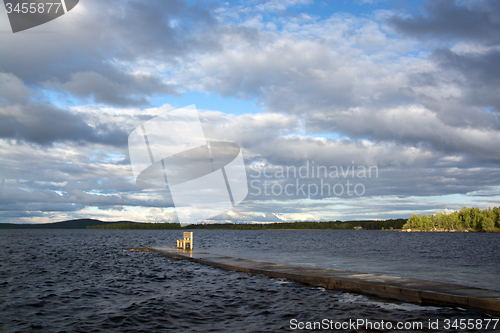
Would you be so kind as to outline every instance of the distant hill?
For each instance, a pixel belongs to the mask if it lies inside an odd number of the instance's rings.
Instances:
[[[108,222],[104,222],[99,220],[93,219],[74,219],[76,220],[71,220],[59,222],[51,223],[36,224],[32,223],[28,224],[1,223],[0,224],[0,229],[85,229],[89,226],[100,225],[108,225],[118,223],[135,223],[128,221]]]

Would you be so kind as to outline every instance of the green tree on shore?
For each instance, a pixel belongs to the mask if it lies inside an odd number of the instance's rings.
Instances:
[[[464,207],[458,212],[456,211],[449,214],[441,212],[435,214],[419,216],[415,214],[409,218],[402,228],[403,230],[408,229],[424,231],[440,230],[449,231],[468,231],[491,232],[500,227],[500,208],[498,207],[490,208],[482,210],[478,208],[468,208]]]

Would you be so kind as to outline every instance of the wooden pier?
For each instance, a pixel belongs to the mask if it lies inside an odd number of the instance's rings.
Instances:
[[[185,259],[204,264],[229,270],[261,275],[277,278],[284,278],[314,286],[378,296],[379,297],[422,305],[446,306],[459,307],[486,313],[496,316],[500,316],[500,291],[477,288],[453,284],[406,278],[348,271],[293,266],[257,261],[199,252],[177,249],[173,247],[151,247],[147,248],[128,248],[134,250],[159,252],[175,259]]]

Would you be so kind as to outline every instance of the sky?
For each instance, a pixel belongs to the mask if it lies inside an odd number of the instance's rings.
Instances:
[[[223,140],[240,145],[247,173],[249,193],[244,201],[232,209],[205,222],[232,222],[253,223],[310,220],[320,221],[407,218],[413,214],[429,214],[469,207],[489,208],[500,204],[500,1],[365,1],[251,0],[247,1],[81,0],[75,8],[51,22],[13,34],[3,5],[0,9],[0,223],[47,223],[79,218],[93,218],[106,221],[177,222],[177,216],[169,190],[142,189],[134,181],[128,150],[128,135],[141,124],[168,111],[195,104],[204,130]]]

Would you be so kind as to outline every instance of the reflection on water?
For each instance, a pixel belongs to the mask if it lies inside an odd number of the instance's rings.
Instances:
[[[210,330],[226,332],[266,332],[289,331],[290,319],[295,318],[300,321],[319,321],[325,318],[340,321],[359,318],[390,321],[426,321],[430,319],[485,318],[484,314],[452,308],[427,307],[388,301],[355,294],[314,288],[289,281],[227,271],[183,260],[172,260],[160,254],[151,252],[123,251],[124,247],[173,245],[183,232],[168,230],[0,230],[0,332],[157,332],[164,331],[185,332],[206,332]],[[477,246],[486,251],[498,250],[495,235],[432,235],[426,240],[423,234],[392,233],[388,232],[283,231],[195,231],[196,250],[261,260],[304,265],[363,271],[380,271],[386,273],[418,275],[420,270],[437,271],[440,264],[463,279],[473,275],[466,270],[484,269],[486,275],[498,273],[498,261],[490,261],[491,270]],[[459,257],[465,253],[471,256],[477,255],[476,260]],[[449,257],[453,252],[456,257],[454,265]]]

